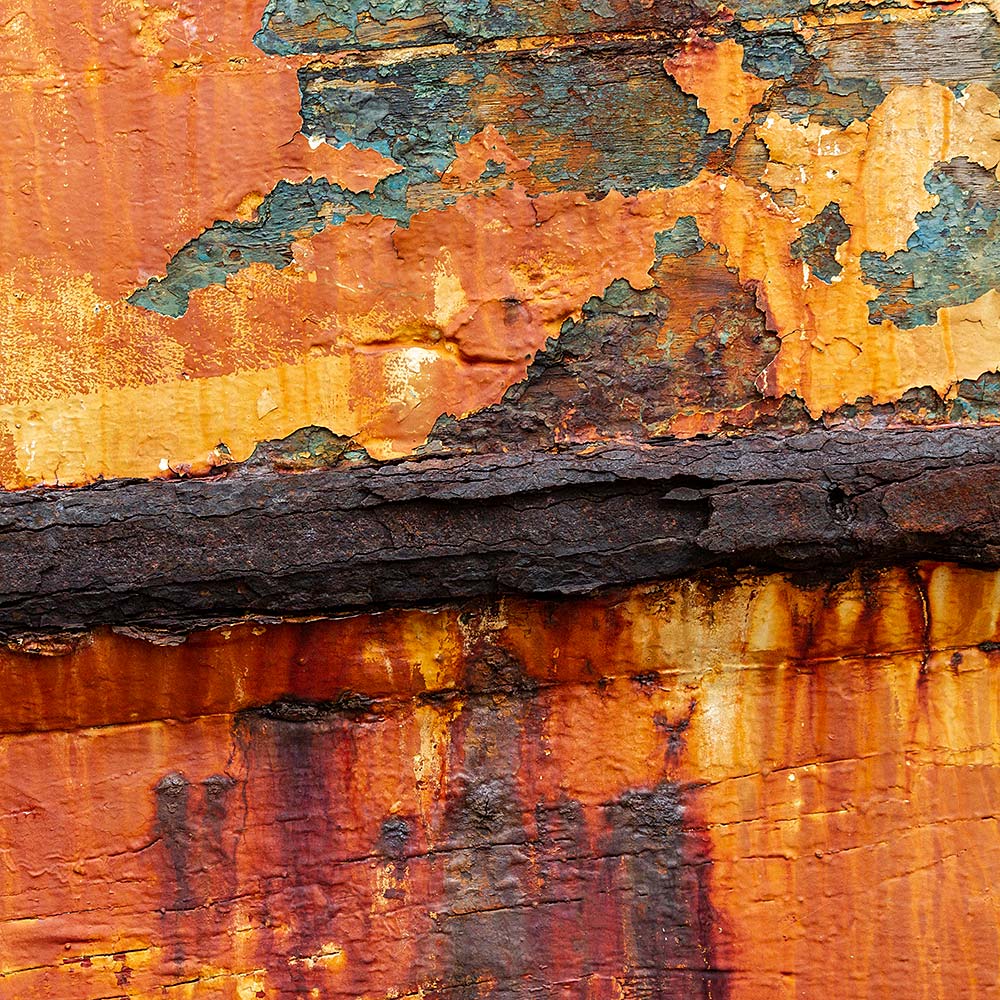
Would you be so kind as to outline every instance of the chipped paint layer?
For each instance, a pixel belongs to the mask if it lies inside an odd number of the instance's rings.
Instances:
[[[658,341],[698,340],[711,314],[730,397],[669,363],[661,375],[687,402],[651,430],[662,436],[804,418],[852,421],[859,406],[906,406],[912,392],[933,392],[945,412],[966,382],[986,387],[1000,363],[1000,317],[993,275],[1000,132],[1000,28],[983,6],[893,6],[862,13],[835,5],[648,8],[616,2],[589,6],[251,2],[196,8],[161,0],[73,0],[56,8],[36,0],[7,20],[0,42],[7,67],[0,92],[12,131],[4,143],[0,300],[7,338],[0,402],[0,480],[8,487],[116,476],[195,475],[304,427],[321,426],[384,459],[422,448],[437,420],[480,412],[522,380],[535,356],[582,320],[592,298],[656,290],[665,306]],[[662,262],[678,256],[665,241],[681,219],[702,244],[685,276],[665,282]],[[747,355],[725,347],[760,324],[777,351]],[[747,294],[733,309],[729,277],[715,286],[722,267]],[[613,426],[591,428],[594,440],[616,438]],[[993,419],[990,396],[975,419]]]

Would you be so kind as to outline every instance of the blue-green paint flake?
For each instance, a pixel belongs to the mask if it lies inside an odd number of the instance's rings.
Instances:
[[[727,137],[708,133],[708,120],[694,98],[681,90],[663,68],[663,53],[628,53],[615,58],[589,51],[572,50],[545,54],[452,56],[417,59],[399,65],[340,68],[308,67],[301,71],[302,115],[306,134],[322,135],[335,144],[373,148],[405,167],[412,182],[427,181],[441,175],[454,160],[457,146],[490,125],[502,133],[518,154],[531,160],[531,173],[550,186],[600,196],[614,189],[626,194],[681,185],[696,176],[714,150],[724,148]]]
[[[376,215],[406,226],[414,211],[443,208],[476,191],[461,192],[440,182],[457,155],[457,146],[492,124],[532,166],[524,180],[532,194],[553,189],[579,191],[598,198],[616,189],[629,196],[643,190],[678,186],[694,178],[714,149],[726,146],[725,135],[706,136],[709,121],[692,96],[683,93],[662,67],[662,57],[645,54],[611,61],[590,53],[570,52],[545,57],[457,56],[418,59],[401,65],[345,68],[307,67],[300,71],[304,130],[340,147],[349,143],[391,156],[404,170],[379,183],[372,194],[352,192],[321,178],[297,184],[281,181],[265,199],[254,222],[219,221],[176,253],[162,278],[154,278],[130,296],[131,304],[177,318],[187,310],[191,292],[218,283],[254,262],[285,268],[292,260],[291,244],[356,215]],[[504,185],[505,164],[489,161],[479,183]]]
[[[695,219],[690,216],[680,217],[672,228],[655,233],[655,246],[656,262],[658,263],[667,255],[683,258],[690,257],[702,250],[706,244],[702,239]]]
[[[799,237],[792,243],[790,248],[793,259],[801,260],[808,264],[812,274],[828,284],[842,271],[842,267],[836,259],[836,250],[850,238],[850,229],[843,218],[838,204],[833,202],[828,204],[814,220],[802,227]]]
[[[683,37],[689,29],[707,22],[717,7],[708,0],[578,0],[572,3],[544,3],[539,0],[268,0],[255,42],[263,51],[277,55],[316,54],[356,48],[375,48],[401,44],[424,45],[451,42],[467,45],[505,38],[615,31],[654,31]]]
[[[177,252],[169,262],[164,278],[154,278],[127,299],[133,305],[176,318],[188,309],[190,292],[216,284],[224,283],[227,277],[254,263],[264,263],[281,270],[292,262],[292,242],[317,234],[328,225],[340,225],[351,215],[375,215],[390,218],[405,226],[412,214],[406,203],[407,185],[403,179],[393,175],[379,183],[373,193],[349,191],[324,179],[309,179],[301,183],[279,182],[263,201],[254,221],[222,221],[216,223]]]
[[[678,50],[669,30],[705,20],[708,0],[596,0],[558,5],[520,0],[268,0],[256,41],[266,51],[284,55],[438,41],[465,43],[506,37],[605,30],[656,30],[656,39],[510,53],[469,50],[378,64],[356,59],[336,64],[317,61],[299,70],[303,132],[335,145],[374,149],[397,161],[403,172],[377,185],[374,194],[350,192],[322,179],[276,185],[252,222],[218,222],[177,252],[163,275],[131,295],[132,304],[173,316],[184,313],[191,292],[219,282],[255,261],[282,269],[292,261],[291,244],[358,214],[383,216],[405,227],[414,211],[445,207],[461,196],[477,196],[516,180],[531,195],[553,190],[577,191],[598,199],[614,189],[626,195],[683,185],[728,150],[728,133],[709,133],[706,115],[663,69],[664,59]],[[795,27],[796,4],[775,0],[742,0],[734,5],[737,18],[723,28],[744,47],[743,69],[775,82],[760,113],[841,124],[867,117],[893,85],[936,81],[956,89],[975,81],[1000,90],[1000,29],[986,10],[967,6],[925,18],[824,24],[803,35]],[[954,185],[930,178],[927,185],[942,184],[942,205],[922,217],[909,249],[888,259],[865,255],[866,274],[882,291],[870,309],[873,322],[890,313],[906,326],[932,321],[939,305],[965,301],[992,286],[994,217],[991,205],[964,205]],[[462,193],[440,183],[459,147],[488,126],[495,127],[529,167],[507,181],[505,164],[490,160],[478,182]],[[792,250],[827,282],[839,271],[834,255],[846,228],[838,213],[806,226]],[[686,252],[687,229],[658,235],[657,255]],[[957,39],[971,55],[961,61],[965,81],[956,80],[951,44]],[[758,31],[742,27],[739,19],[759,14],[775,19]]]
[[[939,309],[968,303],[1000,285],[1000,185],[992,173],[962,157],[932,168],[925,178],[925,188],[939,199],[935,208],[916,216],[916,230],[908,240],[906,249],[888,256],[866,251],[861,260],[865,281],[883,291],[869,305],[869,319],[872,324],[890,319],[903,330],[936,323]]]

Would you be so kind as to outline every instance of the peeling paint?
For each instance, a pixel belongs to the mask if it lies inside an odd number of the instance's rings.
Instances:
[[[686,406],[655,424],[655,435],[687,435],[722,426],[799,425],[803,403],[811,419],[851,420],[865,405],[908,408],[909,393],[931,391],[943,400],[1000,366],[991,191],[1000,159],[999,27],[982,6],[819,7],[660,11],[613,3],[574,8],[521,5],[246,3],[225,12],[78,0],[58,11],[30,3],[3,36],[10,139],[1,299],[10,340],[0,406],[0,478],[7,487],[88,481],[101,476],[201,474],[305,427],[318,426],[383,460],[423,448],[436,422],[493,407],[594,297],[623,279],[638,293],[653,287],[679,219],[716,255],[688,258],[730,271],[750,293],[735,314],[713,296],[710,279],[697,286],[727,318],[717,364],[736,394],[690,385]],[[767,358],[725,348],[761,319],[780,350]],[[689,294],[674,283],[662,338],[698,339],[698,328],[678,326]],[[190,139],[172,143],[170,127],[192,108]],[[595,421],[591,436],[613,439],[616,431]],[[92,181],[100,145],[101,185]]]
[[[263,51],[280,55],[333,52],[344,48],[434,44],[459,39],[465,43],[514,37],[585,33],[613,30],[649,30],[672,31],[681,36],[691,24],[706,20],[715,8],[697,0],[681,3],[636,3],[631,0],[586,0],[577,4],[542,4],[526,0],[475,0],[459,3],[448,0],[268,0],[255,42]]]
[[[837,250],[850,239],[851,231],[844,220],[837,203],[831,202],[812,222],[802,227],[801,234],[790,246],[793,258],[802,260],[819,279],[829,284],[840,276],[843,270],[836,258]]]
[[[870,323],[890,318],[903,329],[936,324],[941,309],[968,304],[995,288],[1000,249],[1000,188],[995,173],[965,158],[957,158],[929,172],[923,186],[937,200],[934,207],[917,215],[915,231],[904,249],[891,255],[867,253],[861,259],[865,282],[885,290],[869,304]]]

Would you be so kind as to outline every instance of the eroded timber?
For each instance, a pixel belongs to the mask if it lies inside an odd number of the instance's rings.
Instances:
[[[1,496],[3,627],[8,631],[133,623],[177,627],[206,618],[264,614],[310,615],[381,605],[423,603],[497,593],[579,594],[608,585],[681,575],[707,566],[840,568],[853,562],[941,557],[988,565],[1000,562],[1000,525],[991,499],[1000,483],[1000,431],[985,426],[946,429],[814,430],[807,433],[556,451],[433,457],[381,465],[351,460],[305,472],[280,472],[265,463],[213,479],[146,483],[115,481],[73,490],[35,490]]]

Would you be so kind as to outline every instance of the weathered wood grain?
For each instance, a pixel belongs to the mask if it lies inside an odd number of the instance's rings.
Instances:
[[[320,614],[361,607],[429,602],[497,593],[576,594],[615,584],[675,576],[708,566],[809,567],[835,570],[855,561],[941,557],[981,564],[1000,564],[1000,526],[993,499],[1000,485],[1000,429],[967,427],[946,429],[838,430],[571,451],[426,458],[382,465],[348,464],[296,474],[248,467],[214,480],[102,483],[83,489],[30,491],[0,496],[0,621],[5,630],[82,628],[102,623],[137,623],[178,628],[204,618],[262,614]]]

